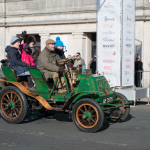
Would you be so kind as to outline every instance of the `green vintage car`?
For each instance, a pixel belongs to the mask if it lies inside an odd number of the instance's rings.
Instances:
[[[42,73],[37,69],[29,69],[31,75],[35,83],[36,87],[36,92],[28,91],[26,87],[21,84],[21,79],[16,76],[12,68],[1,66],[2,70],[6,78],[7,79],[0,79],[1,83],[5,84],[1,87],[0,98],[0,114],[3,120],[9,123],[17,124],[24,120],[29,110],[33,113],[31,109],[33,105],[37,106],[41,106],[37,111],[47,115],[53,115],[58,112],[64,112],[69,113],[72,117],[74,123],[80,131],[89,132],[95,132],[99,130],[102,126],[105,119],[116,121],[124,121],[128,116],[130,109],[130,101],[127,100],[125,96],[119,93],[115,93],[110,87],[105,77],[98,74],[91,74],[90,70],[86,70],[86,73],[82,74],[81,69],[74,71],[66,69],[65,73],[63,73],[66,85],[67,91],[66,93],[58,93],[55,87],[57,79],[55,83],[52,83],[52,80],[46,82],[44,77]]]

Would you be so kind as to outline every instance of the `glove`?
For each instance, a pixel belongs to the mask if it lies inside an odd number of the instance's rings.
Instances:
[[[26,31],[22,31],[21,35],[19,36],[23,37],[26,36],[27,31],[26,33]]]
[[[64,66],[63,66],[59,67],[58,73],[59,72],[65,72],[65,70]]]
[[[5,63],[7,61],[3,59],[3,60],[0,61],[1,63]]]

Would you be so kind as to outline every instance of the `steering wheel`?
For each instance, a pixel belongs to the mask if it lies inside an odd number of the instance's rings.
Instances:
[[[56,63],[58,63],[58,64],[71,61],[71,59],[67,59],[69,58],[65,59],[64,59]]]

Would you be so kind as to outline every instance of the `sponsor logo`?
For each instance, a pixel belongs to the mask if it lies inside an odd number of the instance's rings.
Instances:
[[[128,62],[131,62],[131,59],[127,59],[124,61]]]
[[[115,32],[109,31],[105,31],[107,32],[103,32],[103,34],[115,34]]]
[[[130,3],[126,6],[129,8],[132,8],[131,4]]]
[[[131,74],[129,71],[125,71],[125,75]]]
[[[114,45],[103,45],[103,48],[114,48],[116,46]]]
[[[103,37],[103,41],[106,42],[114,42],[116,38],[113,39],[105,37],[104,39]]]
[[[111,51],[103,51],[101,52],[105,55],[114,55],[115,57],[116,53],[114,50],[113,54]]]
[[[115,63],[115,61],[110,59],[106,60],[103,60],[104,63]]]
[[[103,24],[103,27],[106,28],[113,28],[114,26],[114,24]]]
[[[115,20],[114,16],[113,18],[108,18],[106,15],[104,19],[106,21],[115,21]]]
[[[131,81],[129,80],[131,79],[127,78],[127,82]]]
[[[108,72],[101,72],[101,75],[112,75],[112,73]]]
[[[104,69],[108,70],[112,70],[112,67],[114,66],[104,66]]]
[[[131,48],[133,46],[130,44],[126,44],[126,47]]]
[[[130,65],[126,65],[126,69],[127,67],[128,69],[132,66]]]
[[[128,15],[127,17],[127,21],[132,21],[131,17],[130,19]]]
[[[103,7],[106,8],[114,8],[113,5],[110,4],[110,1],[108,4]]]
[[[133,53],[130,51],[126,51],[128,50],[125,51],[126,55],[131,55]]]
[[[128,41],[132,41],[132,39],[128,37],[126,37],[127,42]]]
[[[125,32],[128,34],[132,34],[132,32],[130,31]]]
[[[103,51],[101,52],[105,55],[112,55],[112,52],[108,51]]]
[[[116,53],[115,50],[113,54],[115,57]]]
[[[127,27],[131,27],[131,24],[127,23],[126,25]]]

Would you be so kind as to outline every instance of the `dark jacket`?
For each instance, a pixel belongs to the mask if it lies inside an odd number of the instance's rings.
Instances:
[[[96,61],[94,62],[93,60],[90,66],[90,69],[92,69],[92,73],[95,74],[96,70]]]
[[[136,72],[139,71],[143,71],[143,63],[140,61],[136,61],[135,64],[135,80],[139,79],[137,80],[142,79],[142,73],[140,72]]]
[[[18,75],[24,72],[28,71],[27,64],[23,62],[21,62],[21,55],[18,50],[17,48],[11,46],[7,46],[5,50],[6,54],[7,52],[7,56],[9,59],[9,64],[10,62],[9,67],[13,69],[14,69],[14,70],[16,73]]]
[[[27,64],[23,62],[21,62],[21,55],[18,50],[17,48],[9,46],[7,46],[5,50],[5,51],[7,54],[7,56],[11,62],[10,65],[10,67],[16,66],[16,65],[20,66],[27,67]]]
[[[57,48],[55,48],[55,52],[58,54],[61,59],[65,59],[66,58],[64,54],[64,51]]]

